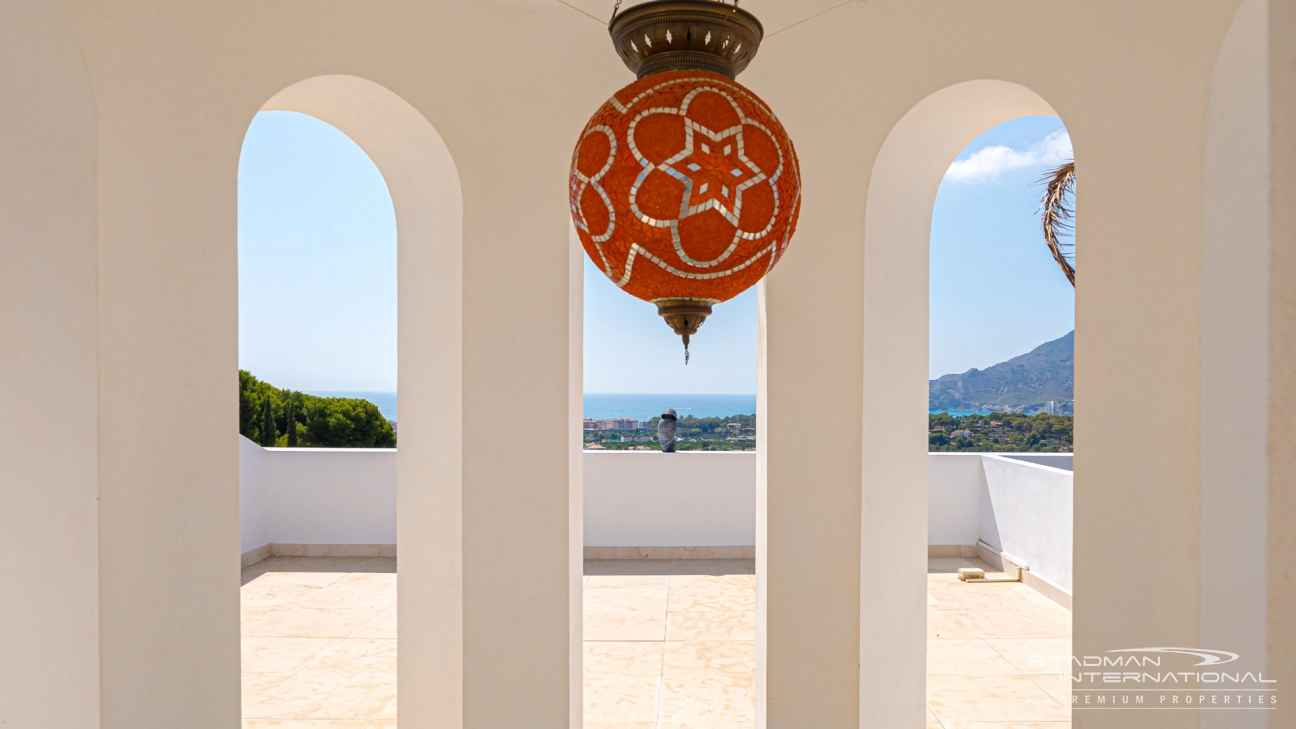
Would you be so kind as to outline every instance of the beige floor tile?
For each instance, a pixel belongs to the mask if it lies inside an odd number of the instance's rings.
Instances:
[[[240,592],[241,606],[245,608],[285,608],[295,607],[310,600],[312,596],[321,592],[324,588],[316,586],[258,580],[243,586]]]
[[[289,608],[268,608],[242,607],[240,611],[240,635],[247,635],[255,634],[259,629],[260,623],[283,612]]]
[[[322,653],[341,642],[339,638],[294,637],[290,638],[276,637],[243,637],[241,641],[242,671],[246,673],[294,672],[304,667]]]
[[[678,588],[672,587],[669,592],[669,612],[688,612],[709,611],[732,612],[754,611],[756,607],[756,592],[754,588],[729,587],[691,588]]]
[[[341,584],[347,577],[337,583],[328,587],[316,589],[301,603],[301,607],[344,609],[364,609],[383,610],[396,602],[396,585],[347,585]]]
[[[249,585],[284,584],[303,585],[319,587],[324,587],[335,583],[347,576],[349,572],[313,571],[271,571],[263,574],[245,583],[245,587]]]
[[[980,637],[986,639],[1003,638],[1008,639],[1039,638],[1069,638],[1071,633],[1071,622],[1066,616],[1031,606],[1025,609],[953,611],[957,617]]]
[[[927,722],[936,722],[937,720],[934,714],[933,714],[929,705],[927,704],[925,714]]]
[[[927,644],[927,675],[1006,675],[1019,673],[1013,666],[982,639],[952,639],[950,640],[930,640]]]
[[[1070,721],[946,721],[942,729],[1070,729]],[[938,728],[943,725],[937,724]]]
[[[1026,676],[1015,675],[1011,676],[930,676],[927,683],[927,702],[942,724],[949,721],[1063,721],[1069,718],[1069,712]]]
[[[397,647],[395,639],[373,639],[351,638],[337,643],[321,653],[304,668],[308,670],[330,672],[340,672],[355,671],[388,673],[395,677],[397,666]]]
[[[1018,589],[1014,590],[1019,596],[1036,606],[1048,610],[1057,611],[1067,615],[1071,615],[1069,610],[1048,597],[1025,585],[1017,585]]]
[[[755,659],[755,641],[724,640],[720,641],[675,641],[665,643],[665,657],[662,674],[667,677],[680,677],[739,674],[754,675]]]
[[[679,678],[666,677],[662,681],[660,720],[684,723],[707,721],[755,721],[755,690],[754,675],[744,675],[694,676]]]
[[[584,729],[658,729],[658,724],[654,722],[593,722],[586,720],[584,723]]]
[[[675,574],[670,577],[670,588],[675,589],[702,591],[708,591],[716,589],[738,589],[755,590],[755,578],[753,574],[747,573],[739,574]]]
[[[929,592],[927,595],[927,610],[940,609],[941,607],[938,601]]]
[[[673,575],[723,575],[754,574],[754,560],[738,559],[688,559],[686,560],[673,560],[671,569]]]
[[[396,680],[394,674],[357,672],[334,673],[304,670],[294,675],[272,691],[244,705],[244,716],[248,718],[279,718],[286,717],[318,719],[372,720],[396,695]]]
[[[347,575],[336,583],[337,586],[395,586],[397,582],[397,576],[394,572],[355,572]]]
[[[657,677],[662,674],[663,658],[665,651],[665,643],[658,641],[586,641],[583,646],[584,673],[586,677],[614,675],[652,677]]]
[[[1045,638],[1041,639],[990,639],[986,642],[1020,672],[1026,674],[1057,674],[1069,671],[1072,663],[1071,642],[1069,638]]]
[[[586,589],[623,588],[642,588],[657,589],[669,587],[671,578],[669,574],[599,574],[587,576]]]
[[[395,722],[397,718],[397,707],[398,697],[392,700],[376,717],[375,720],[380,721]]]
[[[939,604],[942,609],[961,610],[1026,609],[1036,606],[1010,589],[999,589],[996,585],[972,584],[959,582],[952,585],[929,585],[929,593]]]
[[[748,722],[718,721],[720,722],[690,722],[686,723],[670,722],[661,722],[656,725],[656,729],[754,729],[756,723]]]
[[[635,613],[587,613],[583,615],[584,623],[583,635],[585,640],[594,641],[661,641],[665,639],[666,627],[666,614],[641,612]]]
[[[975,565],[967,559],[954,557],[948,557],[946,558],[928,558],[928,569],[929,573],[957,573],[957,570],[963,568],[970,568]]]
[[[241,691],[244,704],[251,700],[266,695],[293,676],[295,672],[243,672],[241,676]]]
[[[668,614],[667,623],[666,639],[672,641],[709,640],[755,640],[756,619],[754,610],[745,612],[673,612]]]
[[[374,721],[366,726],[366,729],[397,729],[397,722],[393,721]]]
[[[943,729],[1068,729],[1072,726],[1070,721],[1048,722],[947,722],[943,723]],[[942,727],[938,723],[936,727]]]
[[[980,637],[960,620],[956,614],[951,611],[943,610],[929,610],[927,614],[927,640],[957,639],[975,639]]]
[[[373,725],[367,721],[346,721],[302,719],[243,719],[242,724],[242,729],[370,729]]]
[[[586,575],[671,575],[672,560],[589,560],[584,563],[584,570]]]
[[[594,676],[584,678],[584,721],[595,722],[634,722],[653,721],[656,717],[660,678],[640,676]]]
[[[302,608],[293,608],[258,623],[250,635],[257,637],[327,637],[346,638],[379,614],[379,610],[349,610]]]
[[[394,558],[350,557],[311,557],[298,559],[292,566],[292,571],[305,572],[336,572],[345,574],[355,572],[395,572],[396,562]]]
[[[1074,683],[1069,674],[1047,674],[1045,675],[1032,675],[1028,676],[1032,681],[1062,706],[1067,707],[1071,706]]]
[[[584,609],[586,613],[625,613],[634,612],[663,613],[667,612],[668,596],[668,587],[616,588],[603,588],[589,587],[584,592]]]
[[[397,638],[397,606],[393,604],[379,613],[371,620],[365,623],[353,632],[352,637],[359,638],[382,638],[393,639]]]

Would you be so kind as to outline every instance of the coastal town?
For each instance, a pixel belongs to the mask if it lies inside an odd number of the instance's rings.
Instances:
[[[690,415],[680,418],[677,423],[678,432],[677,451],[747,451],[755,449],[755,414],[700,418]],[[661,450],[657,440],[657,426],[660,417],[644,421],[633,418],[583,419],[583,437],[585,450]]]

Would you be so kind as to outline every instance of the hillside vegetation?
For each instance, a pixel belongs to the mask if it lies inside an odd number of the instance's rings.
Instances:
[[[247,371],[239,370],[239,433],[249,439],[266,447],[323,447],[396,448],[396,435],[391,423],[385,419],[376,405],[364,399],[323,397],[277,388],[258,379]]]
[[[1041,345],[1030,352],[981,370],[975,368],[961,374],[948,374],[929,382],[929,408],[935,410],[1040,410],[1050,401],[1061,402],[1063,412],[1069,409],[1074,396],[1074,331],[1060,338]]]

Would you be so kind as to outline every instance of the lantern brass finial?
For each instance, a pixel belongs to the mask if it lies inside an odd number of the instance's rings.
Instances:
[[[615,48],[625,64],[640,78],[659,72],[682,70],[703,70],[733,79],[744,70],[754,57],[763,37],[763,27],[757,18],[748,11],[713,0],[650,0],[619,13],[619,2],[609,26]]]
[[[691,335],[696,334],[698,329],[712,312],[712,307],[717,302],[707,299],[685,298],[656,299],[659,314],[677,335],[681,335],[685,350],[685,362],[687,366],[689,358],[688,346]]]

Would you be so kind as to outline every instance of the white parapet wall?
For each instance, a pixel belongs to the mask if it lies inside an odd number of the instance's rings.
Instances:
[[[1032,577],[1038,578],[1069,595],[1072,590],[1073,479],[1071,454],[1035,454],[931,453],[928,460],[929,516],[929,546],[970,546],[981,542],[1010,559],[1028,567]]]
[[[293,545],[396,545],[396,449],[263,448],[240,436],[241,550],[246,553],[269,544]]]
[[[585,451],[584,456],[584,542],[587,547],[665,547],[750,546],[755,544],[755,498],[756,452],[682,452],[669,454],[653,451]]]
[[[587,548],[747,547],[755,544],[755,452],[719,452],[587,451],[582,454],[584,473],[584,543]],[[928,545],[975,547],[979,541],[1028,566],[1032,575],[1070,594],[1073,498],[1070,454],[1008,454],[932,453],[928,459]],[[265,449],[240,437],[241,546],[244,554],[272,545],[396,545],[396,449]]]

